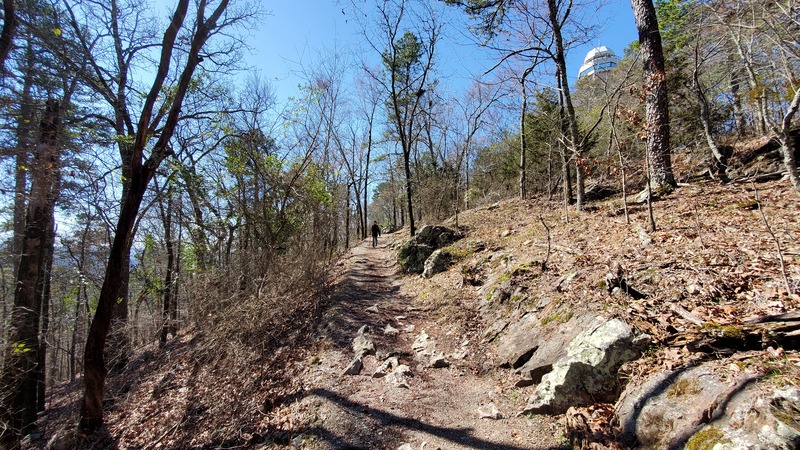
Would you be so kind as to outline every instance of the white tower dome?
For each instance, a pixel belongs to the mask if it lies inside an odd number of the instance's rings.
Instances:
[[[607,46],[599,46],[590,50],[587,54],[581,67],[580,68],[578,77],[579,79],[592,74],[596,74],[607,71],[617,66],[617,58],[613,51],[611,51]]]

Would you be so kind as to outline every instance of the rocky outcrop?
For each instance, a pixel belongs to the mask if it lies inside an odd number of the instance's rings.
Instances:
[[[650,449],[670,448],[735,449],[757,448],[790,449],[800,445],[800,429],[797,419],[800,408],[800,389],[792,386],[781,388],[772,383],[759,382],[761,376],[753,373],[741,373],[733,377],[729,370],[730,361],[709,361],[696,366],[658,374],[641,383],[629,385],[616,407],[623,435],[631,442],[637,441],[641,448]]]
[[[544,314],[528,313],[517,321],[509,325],[498,342],[497,352],[502,364],[515,368],[524,378],[532,378],[538,383],[544,373],[548,372],[554,363],[563,356],[564,350],[575,337],[591,323],[595,316],[586,314],[574,315],[569,312],[556,309]]]
[[[398,261],[403,270],[410,273],[423,273],[425,267],[425,263],[435,250],[450,244],[464,237],[461,233],[446,227],[426,225],[410,240],[402,245],[398,251]]]
[[[424,269],[422,275],[425,278],[430,278],[436,274],[440,273],[446,270],[451,263],[452,259],[451,255],[440,249],[434,251],[427,259],[424,264]]]
[[[622,364],[638,357],[649,341],[646,335],[638,335],[630,326],[618,319],[607,319],[598,315],[588,327],[572,340],[566,350],[565,354],[554,363],[551,371],[545,374],[528,401],[523,413],[541,413],[558,414],[566,412],[570,406],[581,406],[599,402],[614,402],[620,390],[617,381],[617,371]]]

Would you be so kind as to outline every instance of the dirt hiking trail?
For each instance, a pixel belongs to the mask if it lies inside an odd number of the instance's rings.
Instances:
[[[402,237],[386,234],[375,249],[369,239],[353,249],[343,262],[345,273],[338,283],[318,334],[318,353],[312,356],[302,381],[305,397],[291,405],[291,414],[302,433],[292,440],[292,447],[300,449],[487,449],[509,450],[565,448],[561,424],[551,418],[542,416],[516,417],[526,399],[499,372],[483,370],[486,349],[481,348],[479,331],[467,332],[429,307],[418,305],[410,285],[424,280],[418,276],[404,276],[398,268],[392,243]],[[354,340],[365,325],[364,337],[374,343],[374,351],[362,358],[363,367],[357,375],[343,374],[355,357]],[[443,367],[431,367],[430,359],[419,354],[420,345],[413,345],[422,333],[429,335],[427,348],[445,359],[436,364]],[[393,357],[397,358],[386,376],[374,377],[375,369]]]

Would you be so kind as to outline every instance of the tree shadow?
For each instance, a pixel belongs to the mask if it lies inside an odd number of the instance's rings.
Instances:
[[[328,429],[319,426],[298,430],[298,435],[303,434],[312,435],[338,449],[376,449],[376,440],[383,444],[383,448],[394,449],[403,438],[404,432],[411,431],[416,431],[466,447],[478,449],[507,450],[550,450],[561,449],[566,447],[542,447],[538,449],[534,449],[495,442],[479,438],[473,435],[473,429],[468,427],[455,428],[433,425],[419,420],[401,416],[391,412],[369,406],[349,399],[335,392],[324,389],[315,389],[308,392],[308,396],[316,396],[331,402],[344,409],[359,419],[360,423],[371,421],[381,430],[381,436],[368,436],[364,433],[350,433],[346,436],[340,436]]]

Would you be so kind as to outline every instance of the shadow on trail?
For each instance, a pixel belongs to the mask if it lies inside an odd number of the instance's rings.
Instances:
[[[323,334],[328,337],[333,345],[344,350],[350,348],[353,339],[360,327],[367,324],[372,338],[377,340],[376,344],[392,344],[392,342],[379,342],[386,339],[381,330],[388,324],[396,323],[397,316],[407,315],[403,304],[409,304],[400,295],[400,288],[393,283],[398,275],[398,269],[392,260],[393,255],[387,251],[385,245],[380,245],[376,248],[367,247],[363,244],[353,250],[353,263],[345,277],[335,288],[330,300],[330,307],[324,315]],[[372,307],[377,307],[377,311],[367,309]]]
[[[370,421],[383,433],[382,440],[385,444],[385,448],[397,448],[399,439],[404,431],[412,430],[422,432],[434,437],[474,449],[511,450],[556,450],[564,447],[545,447],[534,449],[499,443],[478,438],[472,435],[472,428],[451,428],[433,425],[414,419],[400,416],[396,414],[355,402],[336,393],[325,389],[314,389],[307,394],[317,396],[333,403],[346,410],[351,414],[363,417],[362,422]],[[340,449],[375,449],[375,442],[369,438],[375,436],[360,436],[354,435],[338,436],[324,428],[315,427],[304,430],[303,433],[312,434],[319,438]],[[368,438],[368,442],[362,442],[361,438]]]

